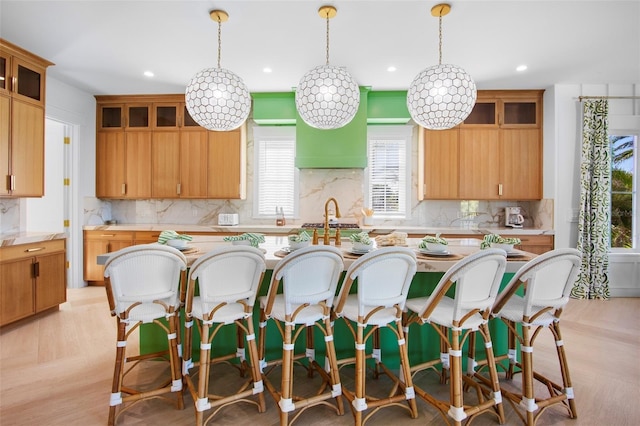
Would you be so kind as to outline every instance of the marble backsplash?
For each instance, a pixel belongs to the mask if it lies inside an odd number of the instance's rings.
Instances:
[[[99,225],[108,220],[116,220],[120,223],[139,224],[176,224],[217,225],[218,213],[238,213],[242,224],[272,224],[274,219],[253,219],[250,196],[245,200],[103,200],[92,197],[84,197],[84,225]],[[481,227],[504,226],[504,206],[518,205],[522,208],[525,219],[524,228],[554,229],[553,214],[554,204],[552,198],[538,201],[509,202],[505,201],[447,201],[441,200],[413,201],[410,216],[405,219],[374,219],[374,225],[477,228]],[[301,198],[299,218],[288,217],[287,222],[291,224],[301,224],[305,222],[318,222],[323,220],[325,201],[332,196],[338,200],[343,221],[361,223],[362,218],[359,210],[363,207],[362,170],[340,169],[301,170],[300,176]],[[11,233],[25,231],[21,226],[20,201],[15,199],[0,199],[0,233]]]
[[[218,213],[238,213],[240,224],[272,224],[275,219],[269,218],[254,219],[252,215],[252,206],[250,200],[168,200],[106,201],[93,198],[85,198],[85,225],[98,225],[107,220],[115,220],[119,223],[128,224],[172,224],[217,225]],[[454,201],[432,200],[415,202],[412,206],[410,217],[405,219],[374,219],[374,225],[475,228],[504,226],[504,206],[519,205],[522,209],[526,228],[553,229],[553,199],[545,199],[538,201],[512,202],[502,201]],[[332,196],[337,199],[342,216],[341,221],[361,223],[363,202],[361,183],[355,176],[363,172],[358,170],[326,170],[305,170],[301,172],[301,187],[306,188],[301,195],[300,217],[295,218],[287,217],[287,223],[292,224],[323,221],[325,201]]]

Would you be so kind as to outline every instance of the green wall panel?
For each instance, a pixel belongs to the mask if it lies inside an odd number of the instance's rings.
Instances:
[[[308,125],[297,115],[296,134],[296,167],[301,168],[363,168],[367,166],[367,97],[368,89],[360,87],[360,103],[358,111],[351,122],[342,128],[330,130],[324,130],[316,129]]]
[[[253,118],[256,123],[262,125],[296,125],[297,114],[295,104],[295,92],[266,92],[264,93],[252,93],[253,103]]]
[[[407,91],[372,91],[368,93],[367,116],[367,124],[405,124],[411,119],[406,102]]]

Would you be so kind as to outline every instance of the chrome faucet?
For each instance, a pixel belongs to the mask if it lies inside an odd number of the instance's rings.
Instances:
[[[341,216],[337,200],[331,196],[326,202],[324,208],[325,219],[324,220],[324,228],[323,241],[324,245],[329,245],[331,241],[329,222],[329,204],[333,201],[335,208],[336,218],[340,218]],[[341,246],[341,240],[340,229],[336,227],[336,233],[333,238],[336,246]],[[318,229],[314,230],[313,243],[317,245],[317,230]]]

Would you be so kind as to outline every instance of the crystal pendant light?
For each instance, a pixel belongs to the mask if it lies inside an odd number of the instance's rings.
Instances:
[[[305,123],[312,127],[320,129],[335,129],[343,127],[351,121],[358,110],[360,101],[360,93],[358,85],[354,78],[342,67],[333,66],[329,65],[329,20],[337,14],[336,8],[332,6],[322,6],[318,11],[319,16],[326,19],[326,64],[313,68],[304,75],[297,86],[295,96],[296,109]]]
[[[185,97],[187,109],[192,118],[201,126],[209,130],[220,131],[226,131],[235,129],[241,126],[248,117],[251,106],[251,99],[249,91],[242,79],[231,71],[220,67],[221,43],[221,24],[228,20],[228,14],[221,10],[211,10],[210,15],[211,19],[218,22],[218,50],[217,67],[204,69],[196,74],[190,81],[186,89]]]
[[[449,13],[451,6],[447,4],[438,4],[430,10],[432,15],[439,18],[439,64],[425,69],[418,74],[411,84],[407,93],[407,106],[413,120],[418,124],[428,129],[437,130],[450,129],[461,123],[469,116],[476,102],[477,92],[475,83],[470,75],[463,69],[455,65],[447,64],[442,64],[442,17]]]

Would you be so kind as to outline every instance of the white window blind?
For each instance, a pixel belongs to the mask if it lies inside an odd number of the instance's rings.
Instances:
[[[410,129],[405,126],[387,126],[383,127],[368,127],[368,166],[366,174],[367,180],[367,193],[368,208],[374,209],[374,216],[381,217],[399,217],[406,218],[409,210],[408,201],[410,174],[408,164],[409,145],[410,139]]]
[[[255,167],[254,206],[254,216],[273,217],[276,213],[276,207],[282,207],[285,215],[289,217],[297,217],[297,170],[295,166],[295,129],[278,127],[272,128],[260,128],[254,130]]]

